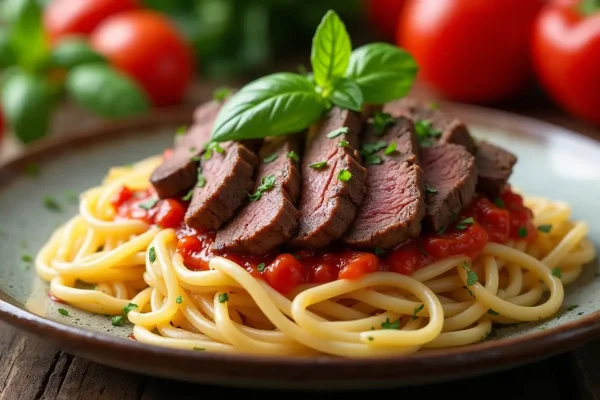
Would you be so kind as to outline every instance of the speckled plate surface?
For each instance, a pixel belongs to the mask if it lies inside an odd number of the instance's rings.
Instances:
[[[190,121],[191,112],[174,112],[156,115],[141,121],[89,132],[75,139],[52,139],[30,148],[24,156],[0,167],[0,318],[25,331],[39,336],[68,352],[101,363],[138,372],[207,383],[242,386],[315,388],[392,386],[431,382],[486,373],[541,359],[573,348],[600,336],[600,279],[596,277],[597,265],[589,265],[575,283],[567,287],[563,308],[554,319],[498,329],[496,338],[466,347],[428,351],[408,357],[373,360],[355,360],[327,357],[303,359],[226,355],[165,349],[141,344],[127,339],[132,327],[113,327],[109,318],[89,314],[52,301],[48,297],[48,286],[37,277],[31,263],[23,260],[23,255],[34,255],[56,227],[78,211],[76,204],[70,203],[64,193],[71,191],[79,192],[97,184],[111,166],[129,163],[163,151],[171,142],[175,128]],[[573,206],[573,218],[586,219],[590,224],[590,236],[597,247],[600,242],[600,143],[549,124],[505,113],[455,104],[441,104],[443,109],[465,120],[475,135],[511,149],[519,158],[511,183],[527,193],[567,201]],[[44,205],[44,196],[57,198],[63,207],[61,212],[49,211]],[[40,176],[32,177],[24,171],[32,161],[42,166]],[[60,307],[68,309],[71,315],[65,318],[56,311]],[[569,311],[570,304],[579,306]]]

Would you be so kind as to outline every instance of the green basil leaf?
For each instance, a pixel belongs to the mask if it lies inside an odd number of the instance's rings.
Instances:
[[[342,77],[348,68],[352,49],[349,35],[344,24],[339,17],[333,10],[329,10],[325,15],[317,28],[315,35],[312,42],[311,61],[315,82],[321,87],[326,88],[331,86],[335,77]]]
[[[218,142],[233,140],[253,139],[299,132],[318,120],[326,108],[324,100],[316,91],[314,85],[303,76],[291,73],[275,73],[261,78],[246,85],[239,91],[230,97],[221,110],[213,126],[212,136],[211,140]]]
[[[13,131],[18,139],[24,143],[29,143],[45,136],[48,131],[51,115],[52,103],[50,99],[48,88],[45,82],[36,76],[22,73],[11,73],[4,82],[2,88],[2,101],[3,113]]]
[[[334,89],[329,98],[330,101],[336,105],[342,108],[348,109],[356,111],[361,111],[363,103],[363,94],[358,84],[346,78],[337,79]]]
[[[105,58],[91,48],[87,43],[87,41],[81,38],[67,38],[60,41],[58,45],[52,50],[50,57],[50,61],[52,65],[70,69],[79,65],[91,63],[106,63]]]
[[[0,68],[5,68],[12,65],[16,63],[16,56],[9,37],[8,33],[4,27],[0,26]]]
[[[11,22],[10,39],[16,55],[19,65],[27,71],[34,72],[41,68],[48,54],[48,46],[42,22],[42,11],[40,6],[36,0],[5,0],[4,8],[4,12]]]
[[[66,85],[66,90],[78,104],[102,117],[111,118],[118,118],[140,114],[147,111],[150,107],[148,98],[141,88],[130,78],[109,66],[100,64],[84,64],[72,69],[67,76]]]
[[[405,96],[410,89],[415,79],[418,69],[417,63],[411,55],[399,47],[385,43],[373,43],[355,49],[352,53],[346,76],[354,81],[360,86],[366,103],[375,104],[382,104]]]

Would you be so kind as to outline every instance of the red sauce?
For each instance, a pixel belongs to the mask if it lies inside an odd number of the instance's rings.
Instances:
[[[505,243],[510,239],[534,241],[537,231],[533,223],[533,213],[524,206],[522,197],[508,188],[493,202],[482,196],[478,197],[459,215],[452,222],[444,232],[426,232],[385,253],[357,251],[337,245],[330,246],[327,252],[304,250],[292,251],[260,257],[253,257],[234,254],[221,254],[226,258],[242,266],[256,278],[263,279],[273,288],[284,294],[304,283],[325,283],[340,279],[358,279],[366,274],[378,271],[391,271],[407,275],[436,261],[462,254],[474,259],[481,252],[488,242]],[[152,190],[133,192],[124,186],[115,196],[113,203],[119,218],[135,218],[164,227],[179,228],[177,232],[178,237],[177,250],[182,256],[187,267],[192,270],[209,270],[209,260],[217,255],[210,248],[215,238],[214,232],[198,232],[184,225],[185,205],[175,199],[159,200],[154,207],[147,209],[141,206],[156,198]]]

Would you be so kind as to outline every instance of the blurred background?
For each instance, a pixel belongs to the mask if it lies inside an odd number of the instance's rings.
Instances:
[[[593,127],[600,125],[600,0],[0,0],[0,127],[2,152],[29,145],[46,136],[61,134],[125,118],[134,118],[173,107],[193,106],[213,95],[212,91],[222,86],[240,86],[257,77],[273,71],[303,71],[309,67],[311,40],[317,26],[327,9],[334,9],[346,24],[354,47],[373,41],[386,41],[403,47],[415,57],[420,67],[413,94],[512,110],[540,107],[564,114]]]

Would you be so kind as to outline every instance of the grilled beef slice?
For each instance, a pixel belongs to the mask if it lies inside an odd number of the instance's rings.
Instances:
[[[418,164],[419,143],[411,120],[400,117],[393,126],[388,127],[382,136],[377,136],[372,126],[368,127],[363,138],[363,152],[368,151],[368,146],[379,143],[382,148],[377,154],[384,162],[367,165],[367,176],[366,185],[367,191],[351,227],[344,235],[344,241],[351,246],[362,248],[380,248],[389,249],[411,238],[419,235],[421,228],[421,221],[425,214],[424,175]],[[387,146],[392,143],[396,143],[396,152],[385,156],[383,142]]]
[[[218,229],[231,218],[247,197],[246,193],[253,188],[253,173],[258,161],[256,155],[250,151],[242,144],[238,142],[225,142],[220,144],[224,151],[222,155],[214,150],[210,159],[202,162],[202,173],[206,183],[202,188],[197,185],[194,189],[191,202],[185,216],[185,223],[193,228],[204,231]]]
[[[302,162],[302,188],[298,209],[300,214],[297,232],[290,241],[293,246],[316,249],[324,246],[341,237],[353,221],[365,193],[366,169],[360,165],[357,149],[358,143],[358,134],[361,128],[360,114],[334,107],[307,136],[306,150]],[[347,132],[335,137],[327,137],[332,132],[343,127],[348,128]],[[341,171],[348,171],[352,176],[346,181],[339,179]],[[325,163],[322,167],[316,168],[314,164]]]
[[[431,126],[430,132],[436,132],[438,135],[431,138],[436,142],[441,144],[448,143],[458,144],[466,147],[469,152],[473,153],[475,149],[475,143],[466,125],[461,121],[455,118],[448,116],[441,111],[433,108],[428,105],[411,98],[403,98],[384,105],[383,111],[390,114],[395,117],[403,116],[410,119],[414,122],[418,132],[427,125]]]
[[[264,143],[260,151],[261,164],[258,169],[254,184],[253,194],[261,184],[262,178],[271,175],[275,176],[275,187],[263,193],[259,200],[250,202],[243,207],[234,218],[218,231],[212,249],[219,253],[232,252],[257,256],[270,253],[290,238],[297,226],[298,212],[294,204],[297,200],[300,190],[299,160],[294,160],[294,155],[299,156],[301,145],[301,135],[274,137]]]
[[[426,191],[426,214],[425,221],[432,230],[439,231],[446,228],[456,214],[471,202],[475,193],[478,175],[475,159],[463,146],[452,144],[443,144],[421,149],[421,165],[425,173],[427,186]]]
[[[500,195],[512,173],[512,170],[517,161],[517,157],[513,154],[503,149],[484,141],[477,142],[475,156],[475,160],[479,176],[477,187],[477,191],[485,195],[492,200],[496,198]]]

